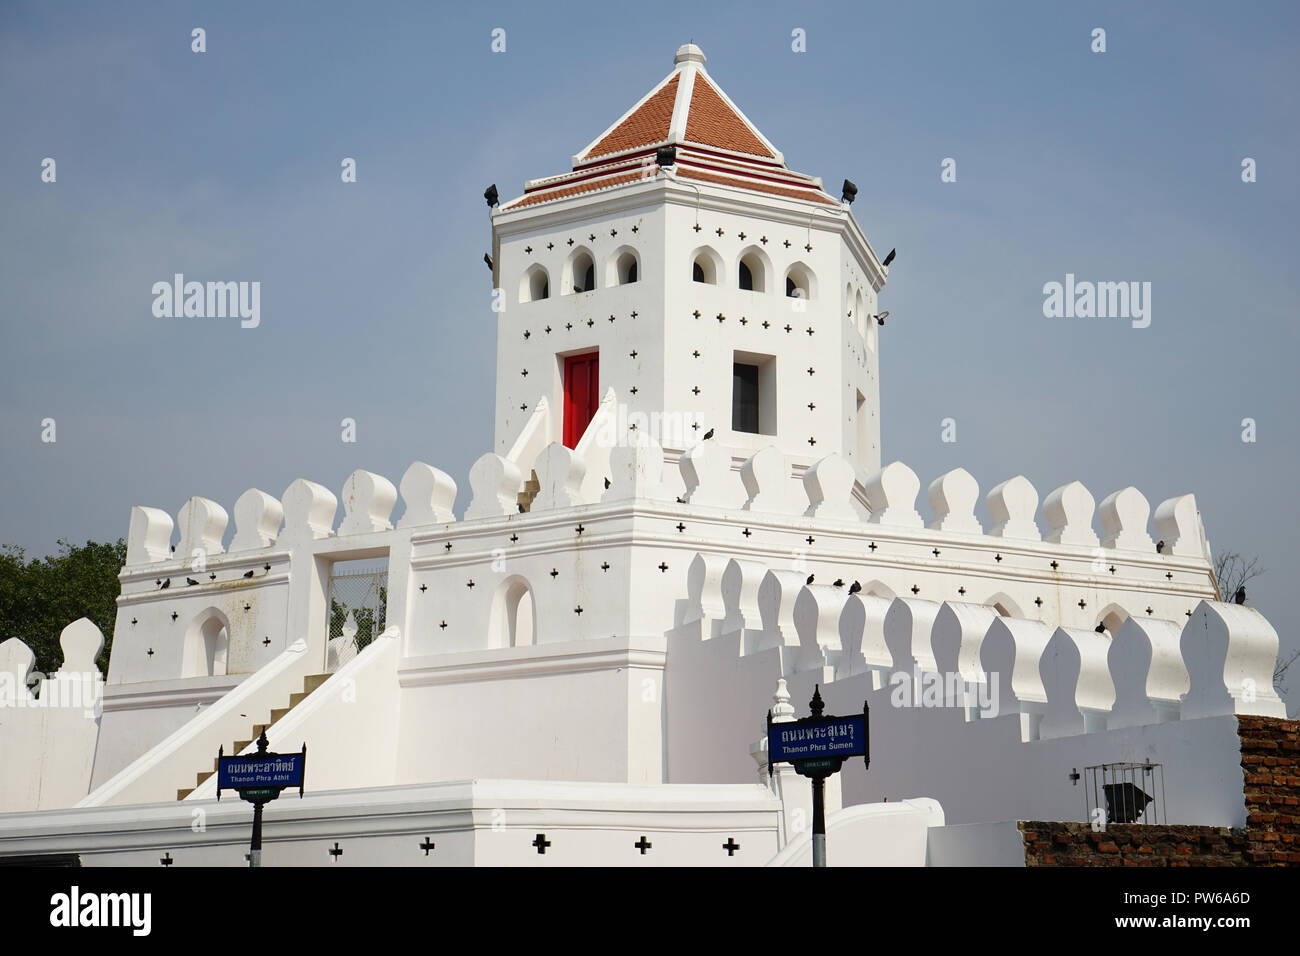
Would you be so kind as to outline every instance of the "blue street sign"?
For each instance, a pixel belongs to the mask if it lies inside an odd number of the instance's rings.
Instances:
[[[265,788],[302,788],[305,768],[305,753],[291,754],[264,754],[219,758],[218,791],[226,789]]]
[[[772,723],[769,728],[769,763],[795,762],[812,758],[843,758],[867,755],[867,730],[865,713],[851,716],[812,718],[782,723]]]

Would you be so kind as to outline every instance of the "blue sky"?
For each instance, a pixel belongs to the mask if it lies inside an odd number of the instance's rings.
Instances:
[[[176,509],[193,493],[231,505],[248,486],[278,494],[299,475],[337,489],[356,466],[397,478],[416,457],[449,471],[465,489],[468,466],[491,445],[495,331],[483,254],[491,239],[482,190],[491,181],[513,197],[527,178],[552,174],[670,70],[674,49],[691,38],[705,49],[710,73],[799,171],[859,184],[855,214],[878,250],[899,249],[880,306],[891,311],[880,354],[884,459],[906,461],[925,482],[959,464],[988,487],[1022,472],[1041,492],[1079,478],[1098,498],[1133,483],[1155,504],[1174,494],[1195,491],[1213,546],[1258,556],[1266,570],[1249,596],[1295,648],[1300,608],[1289,600],[1297,567],[1297,303],[1298,9],[1294,4],[1123,3],[655,4],[648,6],[367,4],[5,4],[0,7],[0,448],[0,539],[43,555],[57,540],[124,537],[132,503]],[[154,319],[150,287],[173,274],[262,281],[262,325]],[[1082,279],[1152,282],[1152,326],[1139,330],[1118,319],[1044,319],[1042,285],[1070,272]],[[340,184],[341,157],[358,159],[358,183]],[[341,418],[357,419],[358,442],[339,442]],[[58,183],[41,184],[40,161],[56,158]],[[1107,53],[1089,52],[1092,28],[1107,29]],[[1258,183],[1241,183],[1241,158],[1257,160]],[[207,29],[207,53],[190,52],[192,27]],[[957,183],[940,183],[942,158],[957,159]],[[957,419],[957,443],[940,442],[940,420]],[[39,441],[44,417],[57,419],[57,443]],[[1258,421],[1257,442],[1239,440],[1244,417]],[[489,50],[494,27],[506,29],[506,53]],[[806,30],[807,52],[791,52],[792,29]]]

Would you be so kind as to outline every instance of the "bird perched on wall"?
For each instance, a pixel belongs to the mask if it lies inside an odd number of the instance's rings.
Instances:
[[[484,253],[483,260],[489,269],[492,270],[494,267],[493,260],[490,254]]]
[[[1094,630],[1098,633],[1105,633],[1106,631],[1105,624],[1099,623]]]
[[[604,480],[604,487],[607,491],[611,486],[611,481],[607,476]]]
[[[1156,549],[1157,553],[1163,553],[1164,548],[1165,544],[1164,540],[1159,540],[1156,545]]]
[[[1238,587],[1233,596],[1233,602],[1238,605],[1244,605],[1246,600],[1246,591],[1243,585]]]
[[[254,574],[254,570],[249,570],[242,575],[243,578],[248,579],[252,578]]]
[[[816,574],[810,574],[806,580],[806,584],[810,586],[813,582]]]
[[[187,577],[186,581],[188,586],[198,585],[200,582],[192,578]]]
[[[713,438],[715,433],[715,428],[710,428],[704,435],[702,440],[709,440]]]
[[[169,588],[171,583],[170,577],[163,581],[159,588],[160,590]]]
[[[834,587],[839,588],[843,587],[845,583],[842,579],[838,578],[833,582],[832,582]]]
[[[887,267],[891,264],[894,259],[896,255],[896,249],[891,249],[890,253],[885,257],[882,264]]]
[[[850,586],[849,593],[852,594],[856,594],[858,593],[863,589],[859,581],[855,580]]]

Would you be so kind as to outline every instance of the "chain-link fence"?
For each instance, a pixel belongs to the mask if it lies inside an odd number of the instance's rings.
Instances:
[[[386,615],[388,564],[359,567],[356,562],[338,562],[332,571],[329,584],[329,633],[327,657],[327,672],[332,673],[352,659],[382,632],[386,625]]]

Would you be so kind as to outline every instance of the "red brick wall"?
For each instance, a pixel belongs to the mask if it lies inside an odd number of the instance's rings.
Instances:
[[[1238,722],[1241,742],[1247,824],[1246,862],[1255,865],[1271,865],[1300,864],[1300,721],[1258,717],[1239,717]]]
[[[1089,824],[1076,822],[1020,822],[1027,866],[1204,866],[1291,865],[1300,863],[1300,721],[1258,717],[1238,717],[1247,824],[1244,830],[1204,826],[1114,824],[1095,834]]]

